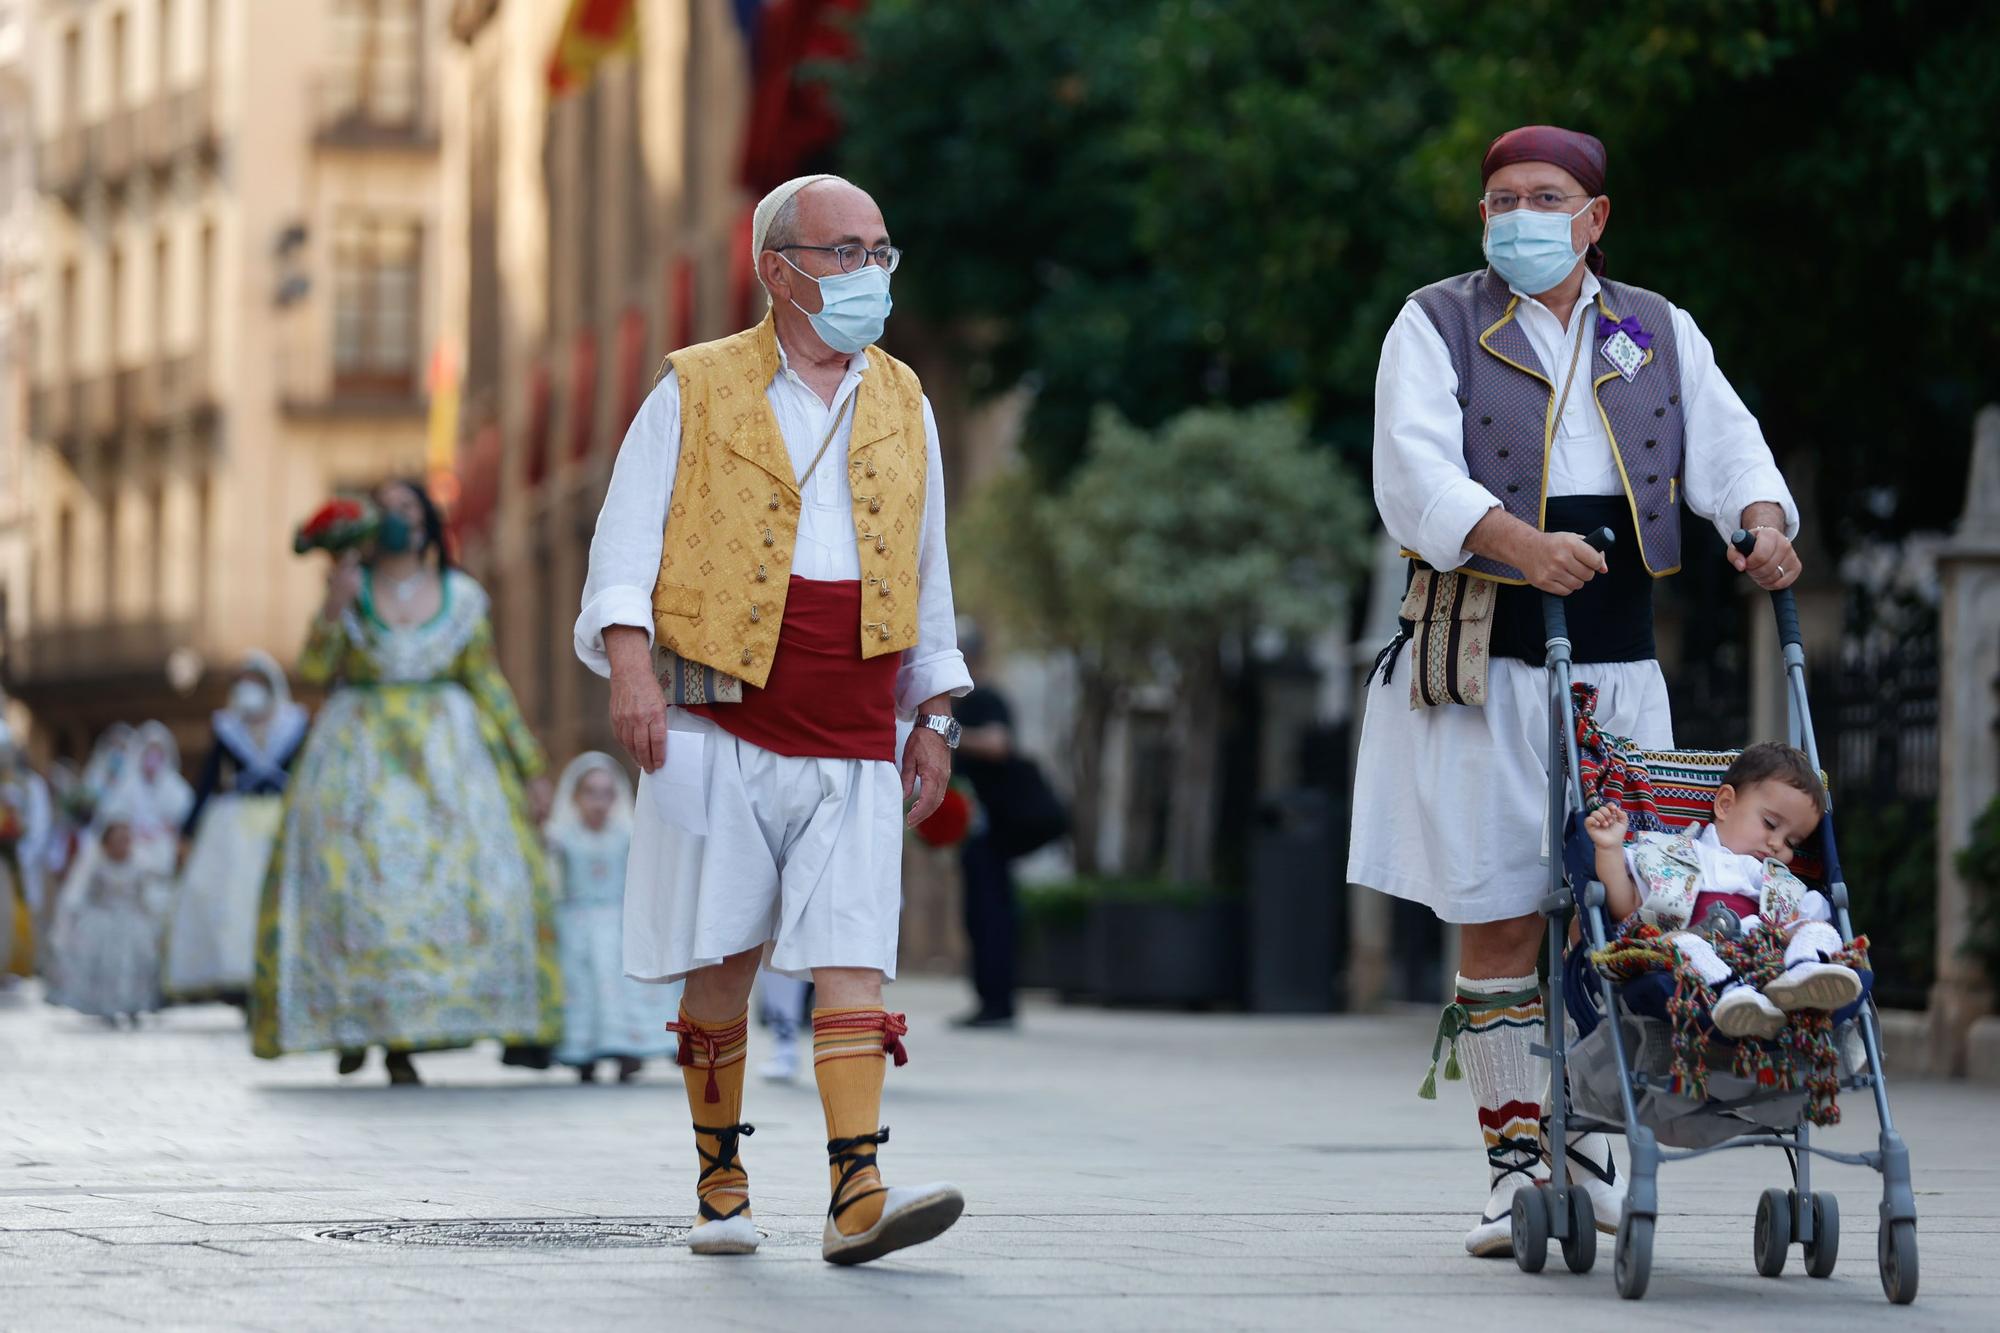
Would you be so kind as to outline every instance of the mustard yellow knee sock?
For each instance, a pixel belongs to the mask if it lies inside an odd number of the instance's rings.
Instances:
[[[746,1173],[738,1157],[739,1139],[754,1132],[751,1125],[740,1123],[747,1044],[748,1011],[722,1024],[696,1020],[682,1007],[678,1020],[666,1029],[680,1036],[678,1057],[692,1114],[700,1169],[697,1182],[698,1210],[701,1221],[723,1220],[738,1215],[751,1216]]]
[[[902,1014],[890,1014],[879,1007],[817,1008],[813,1011],[814,1069],[827,1126],[831,1194],[830,1213],[839,1232],[851,1236],[871,1228],[881,1217],[885,1191],[875,1161],[877,1147],[888,1139],[888,1131],[878,1120],[885,1072],[884,1055],[893,1055],[898,1066],[908,1060],[899,1038],[908,1031]]]

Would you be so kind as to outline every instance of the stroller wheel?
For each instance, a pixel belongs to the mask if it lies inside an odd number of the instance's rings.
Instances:
[[[1521,1187],[1515,1194],[1512,1202],[1511,1227],[1513,1253],[1519,1269],[1530,1274],[1542,1271],[1547,1261],[1550,1221],[1547,1199],[1542,1186]]]
[[[1654,1237],[1654,1218],[1626,1212],[1622,1217],[1616,1234],[1614,1256],[1614,1276],[1616,1288],[1621,1297],[1628,1300],[1638,1300],[1644,1296],[1649,1281]]]
[[[1819,1192],[1812,1195],[1813,1219],[1813,1240],[1804,1246],[1805,1269],[1809,1276],[1820,1279],[1829,1278],[1834,1271],[1839,1251],[1839,1211],[1836,1197],[1831,1193]]]
[[[1765,1190],[1757,1207],[1753,1250],[1757,1271],[1764,1277],[1778,1277],[1784,1269],[1791,1242],[1791,1207],[1789,1191],[1775,1187]]]
[[[1909,1219],[1891,1220],[1884,1219],[1878,1231],[1878,1261],[1882,1285],[1886,1296],[1894,1304],[1910,1304],[1917,1294],[1919,1269],[1915,1222]]]
[[[1579,1187],[1572,1187],[1569,1192],[1569,1235],[1562,1240],[1561,1247],[1565,1264],[1572,1273],[1581,1274],[1589,1272],[1594,1265],[1597,1245],[1597,1234],[1594,1210],[1587,1191]]]

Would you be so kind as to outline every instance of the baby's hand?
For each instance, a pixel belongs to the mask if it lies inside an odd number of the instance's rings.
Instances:
[[[1590,814],[1584,823],[1594,845],[1601,849],[1614,850],[1623,846],[1628,826],[1627,816],[1620,806],[1614,803],[1607,803]]]

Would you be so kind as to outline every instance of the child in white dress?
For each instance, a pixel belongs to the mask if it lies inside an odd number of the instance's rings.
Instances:
[[[563,773],[544,832],[558,898],[557,925],[565,998],[563,1034],[555,1059],[578,1070],[580,1081],[595,1082],[597,1061],[615,1059],[620,1083],[633,1081],[646,1058],[669,1054],[676,1046],[665,1025],[677,1013],[682,983],[652,984],[629,980],[623,970],[623,903],[634,793],[624,769],[606,753],[588,752],[573,760]]]
[[[86,879],[75,887],[59,932],[64,956],[62,1002],[83,1013],[97,1016],[114,1026],[122,1020],[136,1027],[140,1015],[160,1008],[160,969],[162,870],[148,859],[135,855],[135,841],[129,816],[114,812],[103,821],[96,858],[85,869]]]

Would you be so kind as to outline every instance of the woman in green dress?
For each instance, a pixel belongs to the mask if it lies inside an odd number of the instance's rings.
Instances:
[[[511,1045],[551,1045],[560,1031],[560,984],[550,888],[536,827],[549,799],[545,758],[522,718],[497,662],[486,593],[445,558],[439,512],[419,486],[395,481],[377,489],[383,527],[368,561],[344,560],[330,574],[328,598],[310,632],[298,674],[331,690],[296,766],[261,906],[251,1016],[253,1052],[261,1057],[332,1048],[344,1075],[360,1069],[368,1046],[384,1046],[391,1083],[418,1082],[409,1054],[493,1037]]]

